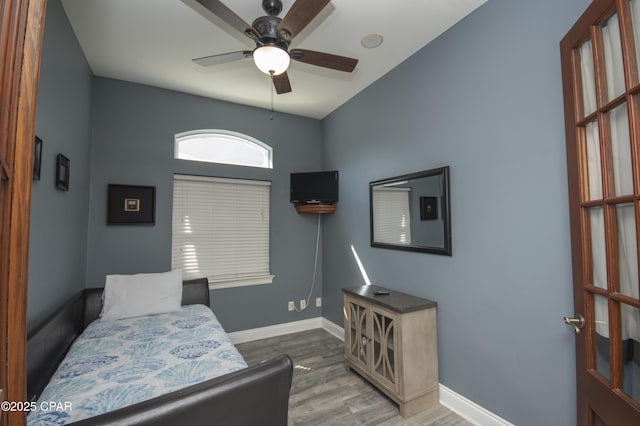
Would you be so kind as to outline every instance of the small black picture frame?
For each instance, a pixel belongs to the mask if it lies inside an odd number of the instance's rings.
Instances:
[[[126,185],[118,184],[108,184],[107,219],[107,225],[155,225],[155,198],[156,186],[150,186]]]
[[[43,141],[37,136],[35,136],[34,144],[33,165],[33,181],[40,181],[41,169],[42,155],[42,151]]]
[[[56,187],[63,191],[69,191],[70,171],[70,161],[67,157],[62,154],[58,154],[56,164]]]
[[[420,196],[420,221],[434,220],[438,219],[438,197],[432,197]]]

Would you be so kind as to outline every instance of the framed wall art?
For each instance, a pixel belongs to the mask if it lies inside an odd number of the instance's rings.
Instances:
[[[155,186],[143,186],[112,184],[108,184],[108,201],[107,224],[112,225],[155,225]]]
[[[420,196],[420,221],[433,220],[438,220],[438,198],[434,197]]]
[[[39,181],[41,172],[42,153],[42,149],[43,141],[37,136],[35,136],[34,146],[33,165],[33,181]]]

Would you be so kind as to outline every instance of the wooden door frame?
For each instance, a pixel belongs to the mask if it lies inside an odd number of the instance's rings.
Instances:
[[[0,305],[7,307],[1,312],[0,323],[6,331],[6,344],[2,349],[6,354],[6,383],[0,383],[6,390],[3,398],[9,401],[26,401],[26,332],[27,285],[33,151],[34,147],[36,106],[42,39],[46,6],[46,0],[4,0],[0,10],[0,57],[2,61],[0,71],[0,139],[5,157],[1,165],[5,179],[0,228],[0,285],[3,301]],[[24,412],[8,412],[6,418],[0,418],[0,424],[23,425],[26,417]]]

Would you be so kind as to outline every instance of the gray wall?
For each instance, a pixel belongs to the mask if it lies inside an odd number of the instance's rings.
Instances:
[[[92,74],[67,19],[59,0],[48,0],[42,52],[36,123],[36,133],[43,141],[41,180],[33,182],[32,193],[28,290],[28,324],[30,328],[43,319],[64,301],[83,288],[86,269],[87,224],[89,198],[89,158],[91,131],[90,103]],[[70,192],[63,192],[55,188],[55,162],[58,152],[71,159]]]
[[[328,219],[324,231],[324,317],[342,325],[341,287],[363,284],[349,246],[354,245],[373,283],[438,301],[439,381],[449,388],[517,425],[571,425],[576,423],[574,332],[562,323],[562,316],[573,313],[567,186],[559,41],[587,6],[589,0],[547,0],[531,1],[491,0],[324,120],[324,168],[340,170],[341,200],[337,213]],[[370,248],[369,243],[368,182],[445,165],[451,165],[452,257]]]
[[[172,177],[174,173],[272,180],[271,217],[271,271],[275,276],[273,284],[212,291],[212,307],[227,331],[248,329],[319,316],[322,311],[313,304],[303,313],[287,312],[287,301],[307,298],[313,272],[317,215],[298,215],[289,200],[289,176],[291,172],[321,170],[321,121],[277,113],[271,121],[269,111],[222,102],[152,87],[95,77],[93,84],[91,182],[91,202],[89,222],[87,286],[103,286],[105,274],[167,271],[171,268]],[[252,136],[274,147],[274,166],[272,170],[173,160],[174,134],[195,129],[226,129]],[[106,196],[108,183],[157,186],[156,226],[106,226]],[[322,275],[320,271],[312,299],[321,295]]]

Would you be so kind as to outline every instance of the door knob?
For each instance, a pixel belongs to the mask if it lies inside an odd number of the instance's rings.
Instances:
[[[572,326],[574,329],[576,334],[578,334],[579,333],[581,328],[583,328],[585,324],[585,320],[583,316],[579,314],[577,314],[575,318],[565,317],[564,318],[564,322],[568,325]]]

